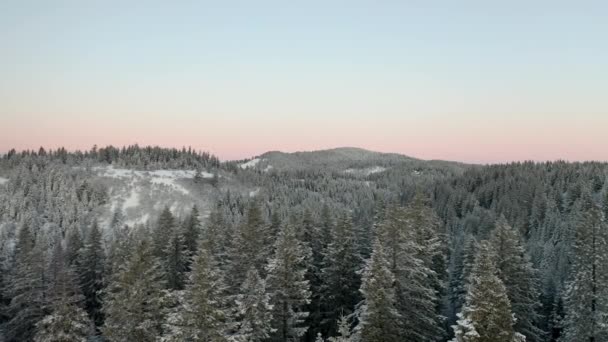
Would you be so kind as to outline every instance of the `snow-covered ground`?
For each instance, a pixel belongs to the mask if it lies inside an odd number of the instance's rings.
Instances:
[[[367,176],[372,174],[386,171],[386,168],[379,166],[374,166],[369,168],[361,169],[348,169],[344,170],[344,173],[355,174]]]
[[[105,177],[121,179],[144,179],[148,180],[153,184],[155,184],[169,187],[186,195],[190,192],[176,181],[179,179],[190,179],[194,178],[196,171],[194,170],[166,170],[144,171],[125,169],[119,169],[109,166],[107,167],[97,167],[93,169],[101,176]],[[206,172],[201,172],[202,178],[212,178],[213,174]]]
[[[253,168],[262,160],[258,158],[256,158],[241,164],[238,166],[242,169]]]
[[[2,177],[0,177],[0,185],[2,185],[8,182],[9,180],[9,179]]]
[[[192,180],[196,174],[196,170],[166,170],[144,171],[128,169],[115,168],[111,166],[104,166],[91,169],[95,174],[108,185],[110,198],[107,208],[107,218],[108,223],[113,212],[120,208],[125,215],[127,224],[143,224],[152,219],[164,206],[169,206],[174,213],[180,215],[185,213],[191,209],[193,204],[197,204],[201,210],[210,198],[200,192],[200,188],[193,187]],[[200,172],[203,178],[213,178],[213,174],[206,172]]]

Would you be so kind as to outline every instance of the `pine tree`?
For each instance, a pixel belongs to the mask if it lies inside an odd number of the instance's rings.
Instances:
[[[103,250],[101,233],[96,222],[94,222],[90,229],[78,263],[79,265],[79,275],[82,292],[85,298],[84,305],[85,309],[89,316],[97,326],[103,325],[103,314],[101,310],[102,304],[101,292],[104,287],[105,263],[105,255]]]
[[[497,275],[498,271],[495,261],[496,257],[489,243],[483,242],[479,247],[474,266],[470,277],[466,303],[459,315],[458,325],[453,326],[455,334],[454,342],[511,342],[526,340],[513,330],[515,319],[511,312],[511,308],[504,284]]]
[[[327,248],[322,271],[322,279],[323,281],[321,302],[325,304],[323,308],[324,314],[324,325],[326,326],[325,333],[332,336],[336,331],[336,323],[342,314],[349,315],[354,312],[355,306],[361,299],[359,291],[361,284],[360,275],[356,272],[361,269],[361,258],[358,253],[355,231],[354,227],[350,218],[345,214],[340,219],[332,231],[331,237],[332,241]]]
[[[157,337],[161,335],[166,309],[166,296],[163,290],[165,286],[161,267],[154,255],[151,242],[147,239],[143,239],[137,245],[132,254],[106,289],[103,311],[105,315],[105,321],[102,330],[105,338],[109,341],[156,341]]]
[[[47,313],[45,309],[47,303],[45,298],[46,294],[47,271],[44,252],[40,242],[36,243],[28,226],[23,226],[20,231],[15,249],[14,264],[7,284],[6,295],[11,300],[7,310],[9,318],[5,328],[5,337],[7,341],[28,341],[32,339],[35,331],[35,326]]]
[[[37,323],[34,341],[39,342],[61,342],[78,341],[85,342],[92,333],[92,323],[87,314],[81,306],[84,299],[77,284],[76,276],[68,262],[60,241],[58,241],[53,252],[50,268],[50,283],[48,293],[48,300],[50,313]]]
[[[272,307],[270,304],[270,297],[266,290],[266,283],[259,275],[255,268],[251,268],[248,272],[245,281],[241,287],[240,293],[236,296],[236,316],[237,326],[236,339],[245,342],[254,342],[263,341],[270,337],[273,330],[271,325],[272,319]]]
[[[227,310],[227,296],[222,273],[213,257],[201,242],[198,248],[197,254],[194,258],[189,280],[181,300],[181,305],[177,307],[177,311],[170,313],[168,320],[168,341],[197,341],[212,342],[227,341],[226,333],[230,327],[230,316]]]
[[[565,299],[566,315],[564,321],[564,334],[559,341],[578,342],[596,342],[608,340],[608,228],[599,207],[591,204],[581,215],[579,223],[576,228],[574,241],[571,279],[568,284]]]
[[[304,309],[310,302],[309,282],[305,279],[306,269],[305,262],[310,252],[298,241],[295,227],[291,224],[285,224],[279,234],[274,246],[274,254],[267,266],[268,275],[267,280],[268,289],[271,296],[271,303],[273,307],[273,328],[276,330],[272,337],[272,341],[297,341],[300,336],[304,335],[307,329],[303,324],[308,314]]]
[[[538,312],[540,305],[540,294],[536,271],[529,260],[522,244],[519,232],[511,227],[503,216],[497,222],[496,227],[491,236],[491,244],[497,258],[498,275],[505,285],[512,311],[517,320],[514,329],[526,337],[526,341],[537,342],[544,341],[544,333],[536,326],[540,318]]]
[[[362,281],[361,291],[363,299],[358,308],[357,314],[359,322],[357,329],[358,336],[362,341],[369,342],[402,341],[400,329],[402,318],[396,308],[396,298],[394,286],[395,279],[390,269],[390,263],[380,242],[377,239],[373,246],[371,257],[368,261],[363,274]]]

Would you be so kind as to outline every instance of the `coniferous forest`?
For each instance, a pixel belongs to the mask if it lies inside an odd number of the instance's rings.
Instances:
[[[608,342],[608,163],[526,162],[484,166],[419,159],[352,148],[292,153],[270,152],[249,160],[223,162],[206,151],[133,146],[117,148],[111,146],[83,151],[51,150],[11,151],[0,158],[0,341],[248,341],[369,342],[404,341],[509,342],[513,341]]]

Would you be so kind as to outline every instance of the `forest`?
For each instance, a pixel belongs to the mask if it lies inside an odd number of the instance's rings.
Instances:
[[[254,159],[223,162],[209,152],[132,145],[120,148],[110,146],[82,151],[53,150],[11,151],[0,158],[0,341],[248,341],[367,342],[400,341],[510,342],[515,341],[608,342],[608,163],[523,162],[495,165],[474,165],[417,159],[350,148],[298,153],[269,152]],[[157,186],[169,197],[150,196],[147,208],[116,201],[118,183],[100,170],[131,170],[123,176],[144,178],[136,191]],[[169,169],[190,171],[175,179],[151,182],[144,177],[169,174]]]

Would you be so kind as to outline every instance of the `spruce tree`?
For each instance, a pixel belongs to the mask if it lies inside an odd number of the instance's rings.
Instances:
[[[79,265],[78,271],[82,292],[84,296],[84,307],[89,316],[97,326],[103,325],[103,314],[101,310],[102,304],[101,292],[104,287],[105,263],[105,255],[103,250],[101,233],[96,221],[91,227],[89,232],[78,263]]]
[[[590,205],[580,216],[579,224],[576,228],[573,249],[571,278],[567,286],[565,300],[566,315],[563,322],[564,328],[564,333],[560,341],[577,342],[596,342],[608,340],[608,227],[599,206]]]
[[[84,245],[80,231],[77,227],[69,231],[67,235],[66,242],[66,259],[69,265],[78,270],[78,265],[80,254]]]
[[[153,244],[154,252],[155,256],[162,260],[166,256],[164,253],[167,241],[167,236],[173,232],[176,228],[176,224],[175,219],[168,206],[166,205],[159,216],[156,226],[153,232]]]
[[[526,340],[520,335],[515,333],[513,327],[515,320],[511,312],[511,306],[503,283],[498,276],[498,271],[496,263],[496,256],[489,243],[483,242],[479,247],[475,262],[469,281],[466,303],[459,315],[457,325],[453,326],[455,334],[454,342],[512,342]]]
[[[202,229],[201,244],[207,249],[209,253],[213,255],[221,268],[224,269],[227,263],[229,251],[229,245],[226,236],[228,236],[230,232],[228,228],[228,225],[219,207],[217,208],[210,213],[206,223]]]
[[[496,227],[491,236],[490,242],[497,259],[498,276],[504,283],[511,306],[512,311],[516,319],[514,330],[526,336],[526,341],[537,342],[544,341],[544,333],[536,326],[540,318],[538,312],[540,305],[539,299],[540,295],[537,273],[530,262],[522,244],[519,232],[511,227],[503,216],[497,222]]]
[[[170,290],[183,290],[186,280],[186,274],[189,263],[189,253],[184,237],[180,231],[174,228],[169,234],[166,246],[163,252],[165,256],[162,262],[165,274],[167,287]]]
[[[449,275],[449,304],[450,308],[449,315],[449,323],[454,324],[457,318],[457,314],[462,310],[462,307],[466,301],[466,296],[469,276],[474,262],[476,247],[476,239],[467,233],[462,239],[457,241],[458,246],[456,246],[451,258],[451,271]]]
[[[314,221],[311,211],[306,209],[303,214],[298,228],[299,238],[305,247],[310,249],[311,253],[306,261],[307,266],[306,279],[309,281],[311,293],[310,303],[307,307],[307,311],[310,313],[305,323],[310,327],[306,334],[305,338],[316,336],[320,328],[322,317],[322,273],[324,254],[325,251],[322,244],[321,233],[320,229]],[[280,226],[280,221],[277,222]]]
[[[258,203],[252,201],[247,210],[244,222],[239,225],[231,252],[231,261],[230,280],[234,291],[237,291],[244,280],[248,270],[253,267],[259,270],[263,270],[271,251],[269,243],[268,226],[264,220]]]
[[[161,335],[166,309],[166,296],[164,290],[165,285],[161,266],[155,257],[152,244],[148,239],[142,239],[137,245],[131,256],[122,266],[105,291],[105,298],[103,310],[105,321],[102,330],[104,337],[109,341],[142,341],[155,341]]]
[[[183,224],[183,232],[185,243],[187,250],[191,256],[195,255],[199,240],[201,232],[201,226],[198,209],[195,204],[192,208],[190,213],[187,217]]]
[[[322,285],[321,301],[323,304],[323,323],[326,327],[324,331],[326,335],[333,335],[336,331],[336,323],[342,314],[349,315],[354,312],[355,306],[361,299],[359,289],[361,286],[361,280],[360,276],[357,272],[361,269],[361,258],[358,253],[357,240],[354,227],[351,220],[348,215],[344,214],[333,228],[331,236],[331,242],[327,248],[323,264],[322,275],[323,284]]]
[[[403,341],[400,329],[402,322],[402,318],[396,308],[396,298],[394,284],[395,278],[391,270],[389,257],[385,255],[384,250],[380,242],[376,240],[373,246],[371,257],[368,261],[363,273],[361,291],[364,300],[359,304],[357,312],[359,323],[357,327],[357,336],[361,341],[370,342]]]
[[[437,283],[436,273],[430,267],[432,253],[426,250],[427,246],[418,244],[417,232],[411,225],[406,209],[393,206],[388,208],[384,220],[376,228],[376,235],[383,247],[389,262],[389,268],[395,279],[396,308],[403,319],[400,332],[403,339],[430,341],[441,338],[443,334],[437,310],[439,299],[436,287]],[[430,257],[424,259],[425,255]]]
[[[306,331],[308,327],[302,325],[309,313],[305,311],[305,307],[310,303],[310,297],[309,282],[305,279],[306,269],[305,262],[310,252],[297,238],[295,227],[291,224],[286,224],[280,232],[274,246],[274,254],[267,266],[267,282],[268,290],[271,296],[271,304],[273,308],[273,327],[275,331],[272,335],[272,341],[297,341]]]
[[[48,295],[47,299],[49,312],[36,326],[36,333],[34,339],[37,342],[59,342],[78,341],[85,342],[93,332],[93,325],[82,305],[84,298],[77,283],[76,275],[69,264],[60,241],[58,241],[54,249],[49,269],[50,273],[50,280],[48,288]]]
[[[338,336],[328,338],[328,342],[352,342],[353,336],[351,326],[347,316],[343,315],[339,318],[337,326],[338,326],[337,332]]]
[[[45,309],[47,303],[46,298],[46,284],[48,276],[43,247],[40,242],[36,243],[28,226],[23,226],[20,231],[15,249],[14,262],[5,291],[7,297],[11,299],[7,309],[9,320],[6,324],[4,331],[6,341],[28,341],[33,338],[36,324],[48,313]]]
[[[191,272],[179,306],[169,316],[167,322],[167,341],[198,341],[213,342],[228,341],[226,335],[231,326],[230,321],[231,317],[227,309],[227,303],[226,288],[222,272],[217,266],[215,259],[201,242],[193,260]]]
[[[270,304],[270,297],[266,289],[266,282],[260,277],[258,272],[255,268],[251,268],[248,272],[245,281],[241,287],[240,293],[236,297],[236,316],[237,330],[235,337],[238,341],[249,342],[256,342],[263,341],[269,338],[273,330],[271,325],[272,319],[272,307]]]

